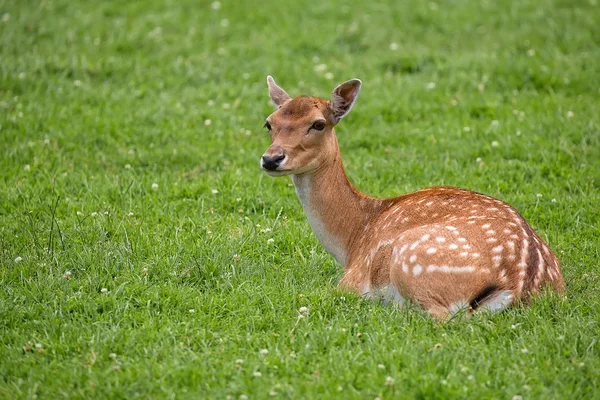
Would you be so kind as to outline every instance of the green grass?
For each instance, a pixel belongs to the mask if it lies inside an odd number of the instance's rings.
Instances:
[[[0,0],[0,398],[241,398],[403,398],[588,399],[600,397],[600,298],[600,117],[600,10],[596,0],[404,2],[340,2],[222,1],[217,11],[209,1],[136,1]],[[339,291],[335,284],[343,272],[313,236],[288,178],[272,179],[260,172],[257,161],[269,142],[261,127],[270,110],[265,79],[269,73],[292,95],[307,94],[327,97],[336,84],[356,76],[365,83],[355,108],[337,129],[347,173],[360,189],[372,195],[389,196],[437,184],[460,186],[495,196],[516,206],[561,258],[568,292],[564,299],[547,295],[527,308],[450,323],[435,321],[417,311],[389,307]],[[297,318],[301,306],[309,307],[308,318]]]

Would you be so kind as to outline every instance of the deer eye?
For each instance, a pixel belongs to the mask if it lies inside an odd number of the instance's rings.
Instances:
[[[311,129],[314,129],[318,131],[322,131],[325,127],[325,122],[321,120],[314,122],[312,126],[311,125]]]
[[[271,131],[272,128],[271,125],[267,120],[264,125],[265,129],[266,127],[268,131]]]

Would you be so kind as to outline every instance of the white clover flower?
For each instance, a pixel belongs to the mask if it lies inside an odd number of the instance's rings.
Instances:
[[[2,18],[2,22],[7,23],[10,19],[11,17],[9,13],[4,13],[6,14],[3,14]]]
[[[329,72],[327,72],[324,76],[326,79],[331,80],[334,78],[334,77],[333,73]]]
[[[383,364],[378,364],[377,366],[378,368],[383,370],[384,368],[385,370],[385,365]]]
[[[236,359],[235,362],[237,364],[243,364],[244,362],[244,360],[242,359]]]
[[[430,82],[428,83],[427,83],[425,87],[427,90],[431,90],[435,89],[436,85],[436,83],[434,82]]]
[[[101,291],[102,294],[108,294],[108,292],[109,292],[107,288],[102,288]]]
[[[215,195],[219,193],[220,192],[216,189],[212,189],[211,192],[211,193]]]
[[[325,64],[319,64],[315,66],[314,69],[315,72],[321,72],[326,71],[327,67],[327,65]]]
[[[157,183],[152,183],[151,187],[153,190],[157,190],[159,186]]]
[[[36,349],[40,350],[43,349],[43,345],[40,343],[36,343],[35,345]]]
[[[302,315],[307,316],[309,312],[309,308],[304,306],[299,308],[299,313]]]
[[[394,380],[391,376],[387,376],[385,381],[385,385],[390,386],[392,386],[394,382]]]
[[[222,19],[220,23],[222,27],[228,27],[229,25],[229,20],[225,18],[223,19]]]
[[[499,146],[499,142],[497,141],[492,141],[491,144],[492,147],[497,147]]]
[[[537,193],[536,196],[538,198],[540,198],[544,196],[540,193]]]
[[[231,107],[229,103],[223,103],[222,108],[225,109],[230,109],[230,107]]]
[[[23,261],[23,258],[21,256],[17,256],[14,260],[15,263],[19,263]]]
[[[131,165],[129,164],[125,164],[124,167],[126,169],[131,169]]]
[[[471,130],[472,129],[468,126],[464,126],[466,127],[463,127],[463,131],[466,132],[470,132]]]
[[[148,269],[149,268],[145,267],[142,269],[143,274],[147,275],[148,273]]]
[[[259,352],[259,353],[261,356],[265,356],[268,355],[269,352],[268,349],[261,349]]]
[[[70,280],[72,274],[70,270],[66,270],[68,271],[65,271],[64,276],[63,274],[64,279]]]
[[[258,371],[255,371],[253,374],[254,377],[258,377],[257,378],[262,376],[262,373]]]
[[[129,212],[128,215],[129,216],[134,216],[134,213],[133,212]]]
[[[189,309],[189,313],[195,313],[195,309]]]
[[[239,400],[248,400],[248,396],[244,394],[243,394],[239,396]]]
[[[557,199],[556,198],[552,198],[551,201],[552,203],[556,203],[557,201]]]
[[[115,353],[110,353],[109,356],[109,358],[113,359],[113,360],[117,358],[117,354]]]
[[[218,1],[213,1],[211,5],[211,8],[214,10],[219,10],[221,7],[221,3]]]
[[[399,50],[398,49],[399,47],[397,43],[393,42],[391,44],[390,42],[389,49],[393,51]]]
[[[567,117],[568,119],[572,119],[574,117],[574,113],[572,111],[568,111],[567,113]]]
[[[267,241],[267,244],[271,244],[275,242],[273,238],[269,238]]]
[[[521,352],[524,354],[528,353],[529,352],[527,348],[523,348],[522,350],[521,348]]]
[[[30,171],[31,170],[31,166],[28,164],[27,163],[24,167],[25,172],[26,171]]]

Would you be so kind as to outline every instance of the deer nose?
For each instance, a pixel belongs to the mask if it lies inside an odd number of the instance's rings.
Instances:
[[[262,156],[262,166],[264,169],[273,171],[277,169],[281,163],[285,158],[285,155],[282,153],[278,153],[274,155],[266,155],[266,154]]]

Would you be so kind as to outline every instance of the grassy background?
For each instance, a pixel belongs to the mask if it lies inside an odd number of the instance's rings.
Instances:
[[[597,0],[403,2],[271,1],[134,1],[0,0],[0,398],[8,398],[313,398],[591,398],[600,396],[599,290],[600,194],[600,32]],[[356,76],[365,82],[355,109],[337,129],[346,168],[354,184],[371,195],[389,196],[431,185],[448,184],[484,192],[514,204],[551,245],[561,259],[568,290],[566,298],[545,297],[531,307],[454,323],[439,323],[418,312],[395,309],[339,291],[335,286],[342,272],[313,236],[288,178],[268,179],[257,166],[269,139],[261,127],[270,110],[265,79],[269,73],[291,94],[328,95],[336,84]],[[309,307],[308,317],[298,317],[302,306]]]

